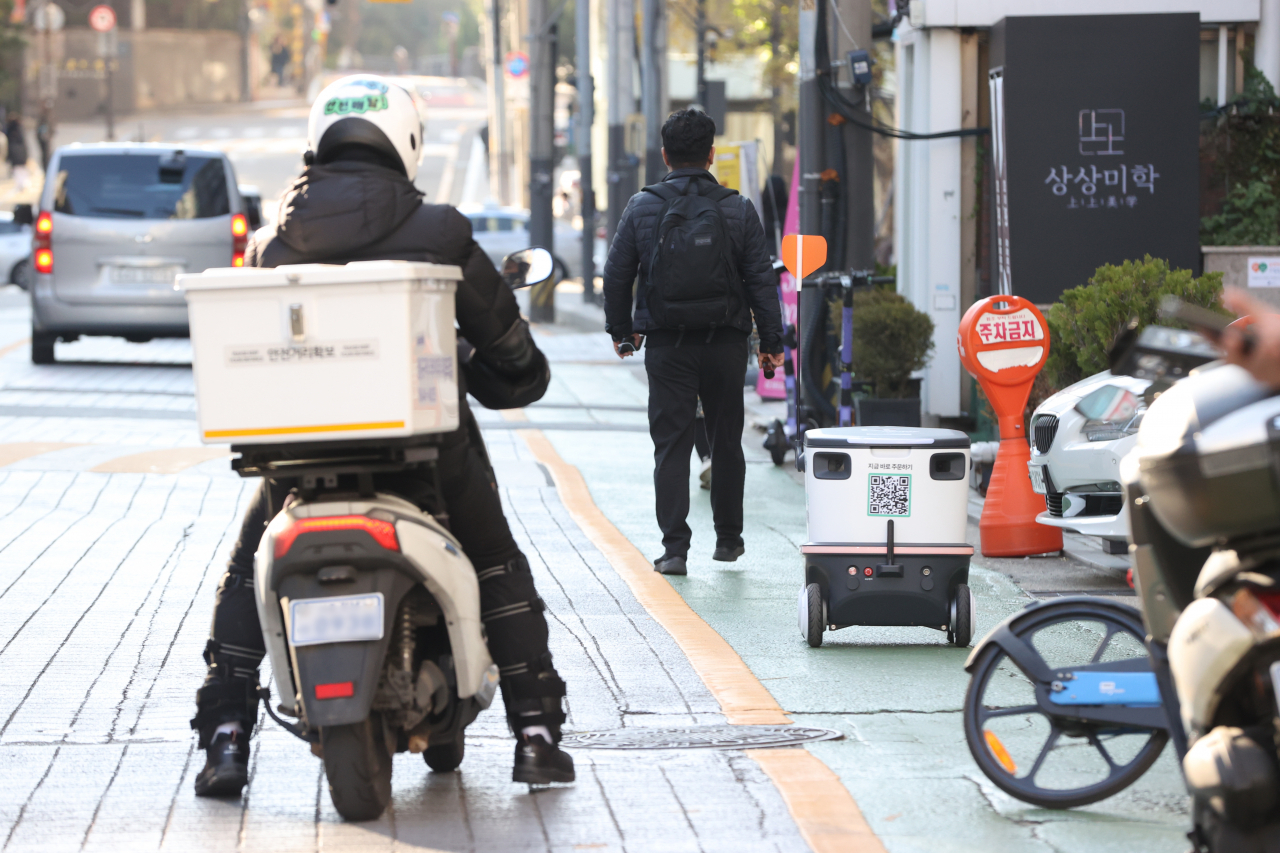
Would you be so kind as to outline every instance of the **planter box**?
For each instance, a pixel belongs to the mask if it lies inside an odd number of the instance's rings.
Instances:
[[[855,399],[855,422],[858,427],[878,426],[921,427],[921,401],[919,397],[904,399],[886,399],[864,398]]]
[[[1222,272],[1224,285],[1248,290],[1250,295],[1280,309],[1280,246],[1203,246],[1204,272]],[[1267,265],[1267,269],[1251,270],[1254,263]],[[1275,273],[1269,274],[1273,268]]]

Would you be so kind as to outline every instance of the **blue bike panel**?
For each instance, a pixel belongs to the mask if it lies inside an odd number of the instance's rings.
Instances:
[[[1073,673],[1075,679],[1063,682],[1066,689],[1050,693],[1049,700],[1058,705],[1116,705],[1146,707],[1159,705],[1161,700],[1160,694],[1154,672],[1120,672],[1086,671]]]

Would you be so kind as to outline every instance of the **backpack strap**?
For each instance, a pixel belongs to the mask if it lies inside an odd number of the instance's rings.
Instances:
[[[663,181],[659,183],[643,187],[641,192],[648,192],[657,196],[665,201],[669,201],[681,195],[681,191]]]

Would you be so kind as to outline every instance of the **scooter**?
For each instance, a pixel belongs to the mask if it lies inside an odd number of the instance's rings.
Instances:
[[[1172,739],[1193,804],[1192,842],[1201,853],[1260,853],[1280,849],[1280,522],[1280,398],[1236,367],[1208,363],[1219,355],[1203,337],[1180,329],[1151,327],[1123,336],[1113,352],[1112,371],[1154,380],[1152,401],[1140,427],[1138,447],[1122,463],[1121,479],[1130,510],[1134,582],[1143,609],[1084,597],[1033,604],[993,629],[965,663],[972,677],[964,708],[965,733],[975,762],[998,787],[1019,798],[1048,808],[1083,805],[1113,795],[1140,777]],[[1082,781],[1078,769],[1049,771],[1055,751],[1074,743],[1097,751],[1104,778]],[[1088,662],[1052,660],[1053,636],[1064,631],[1095,633],[1099,644]],[[1215,320],[1166,305],[1167,314],[1212,330]]]
[[[465,755],[464,729],[493,701],[500,677],[486,647],[476,572],[450,532],[438,482],[426,511],[398,496],[374,489],[374,474],[420,469],[430,483],[440,451],[438,435],[419,435],[407,439],[233,446],[233,467],[241,476],[268,478],[274,499],[279,499],[256,556],[254,581],[258,611],[280,705],[273,709],[268,686],[257,688],[271,717],[322,757],[334,807],[346,820],[371,820],[383,813],[391,797],[392,756],[397,752],[420,753],[434,771],[457,769]],[[512,287],[530,286],[550,278],[553,263],[547,251],[535,248],[506,258],[503,275]]]

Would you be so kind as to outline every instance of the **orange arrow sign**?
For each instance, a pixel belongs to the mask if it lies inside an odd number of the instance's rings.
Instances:
[[[815,235],[806,235],[792,234],[783,237],[781,248],[783,263],[796,279],[798,287],[805,277],[823,266],[827,258],[827,246],[825,238]]]

